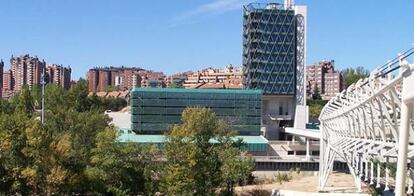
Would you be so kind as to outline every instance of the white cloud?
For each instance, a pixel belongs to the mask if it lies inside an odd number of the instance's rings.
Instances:
[[[172,19],[172,23],[176,25],[185,22],[194,18],[202,15],[219,14],[239,9],[242,9],[242,6],[252,1],[244,0],[213,0],[210,2],[202,5],[194,9],[180,14]]]

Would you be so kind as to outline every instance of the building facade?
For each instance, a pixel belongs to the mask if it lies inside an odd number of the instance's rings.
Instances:
[[[141,77],[141,87],[163,88],[167,87],[166,86],[166,77],[164,73],[163,72],[159,72],[148,70],[144,70],[139,73]]]
[[[238,131],[238,135],[253,135],[260,136],[261,114],[261,91],[257,90],[242,90],[200,89],[168,88],[136,88],[131,93],[131,100],[132,130],[139,134],[163,134],[172,124],[181,124],[181,114],[186,107],[193,106],[197,106],[210,108],[218,117],[226,121],[234,130]]]
[[[323,99],[328,100],[338,95],[344,88],[344,81],[341,73],[339,72],[327,72],[325,76],[325,81],[324,94],[322,97]]]
[[[97,92],[98,88],[99,74],[99,70],[97,69],[91,69],[87,72],[87,76],[86,77],[88,82],[88,86],[89,92]]]
[[[187,71],[185,72],[177,73],[170,75],[166,77],[166,83],[169,88],[172,85],[176,87],[180,87],[180,88],[184,86],[185,81],[187,80],[189,76],[193,75],[195,73],[192,71]]]
[[[50,83],[58,85],[67,90],[68,89],[70,88],[71,78],[71,68],[69,67],[65,67],[61,65],[53,64],[52,64],[47,67],[46,72],[48,79],[48,83]]]
[[[295,76],[296,60],[295,56],[296,48],[296,38],[295,34],[296,30],[295,12],[291,9],[285,9],[281,5],[273,3],[263,5],[261,4],[250,4],[244,7],[243,24],[244,29],[243,38],[243,62],[245,78],[244,84],[247,89],[259,89],[263,91],[264,95],[295,95]]]
[[[2,59],[0,61],[0,85],[1,83],[0,88],[0,98],[2,98],[3,89],[4,89],[3,85],[4,71],[4,63]]]
[[[263,94],[262,130],[268,139],[281,139],[284,126],[293,126],[297,128],[305,128],[306,118],[306,92],[305,81],[306,37],[306,21],[307,11],[306,6],[296,5],[291,1],[286,0],[284,4],[270,3],[252,3],[244,6],[243,13],[243,85],[245,89],[250,89],[261,90]]]
[[[2,87],[3,91],[11,91],[12,89],[12,85],[13,87],[12,83],[11,74],[10,70],[6,71],[4,71],[2,75]]]
[[[131,90],[136,87],[141,87],[141,76],[143,69],[139,68],[112,67],[106,67],[104,68],[94,68],[89,70],[87,74],[88,85],[89,87],[89,92],[101,92],[111,90],[117,90],[122,91],[127,90]]]
[[[12,96],[13,92],[12,90],[13,86],[13,81],[11,76],[11,72],[9,69],[8,71],[4,71],[2,75],[3,76],[2,87],[2,97],[4,98],[8,98]]]
[[[319,93],[323,99],[329,100],[330,98],[335,96],[342,91],[344,87],[344,83],[343,78],[341,73],[335,70],[335,60],[325,61],[325,60],[306,67],[306,87],[308,96],[312,96],[316,93]]]
[[[122,90],[132,90],[133,88],[141,86],[141,75],[140,77],[139,73],[135,73],[135,71],[130,69],[126,69],[128,70],[125,70],[119,74],[115,76],[115,86],[117,86]]]
[[[56,84],[60,86],[65,89],[69,89],[71,84],[71,67],[66,68],[61,65],[52,64],[47,66],[45,61],[41,60],[37,57],[33,57],[27,54],[16,57],[12,56],[10,60],[10,69],[3,72],[2,77],[2,86],[3,97],[7,98],[18,92],[23,86],[27,86],[31,89],[34,85],[41,85],[43,71],[45,68],[45,76],[46,82]]]
[[[165,75],[161,72],[156,72],[139,68],[115,67],[104,67],[102,68],[94,68],[89,70],[87,74],[87,78],[89,87],[89,92],[101,92],[111,90],[118,90],[120,91],[131,90],[136,87],[165,87]]]
[[[183,86],[186,88],[201,88],[224,89],[242,89],[242,73],[240,68],[234,68],[231,64],[222,69],[207,68],[188,75],[188,77],[185,81]]]
[[[39,85],[41,83],[41,79],[42,71],[46,64],[44,60],[41,60],[37,57],[32,57],[27,54],[17,57],[11,57],[10,64],[11,74],[13,82],[13,91],[19,91],[22,87],[26,85],[30,88],[31,88],[35,85]]]

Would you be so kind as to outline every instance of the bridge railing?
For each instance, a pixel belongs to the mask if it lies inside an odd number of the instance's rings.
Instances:
[[[407,172],[407,162],[413,163],[407,159],[414,159],[413,103],[414,97],[414,77],[412,73],[414,69],[414,64],[407,63],[406,58],[414,53],[413,47],[386,64],[373,71],[368,78],[363,79],[350,86],[339,95],[331,99],[324,107],[319,118],[321,122],[320,169],[319,187],[323,189],[328,179],[329,174],[332,170],[334,160],[339,157],[346,162],[358,188],[361,189],[361,180],[368,181],[372,184],[376,183],[377,187],[384,183],[386,191],[391,188],[390,168],[396,163],[396,173],[395,192],[397,196],[405,194]],[[408,190],[412,192],[412,181],[414,175],[409,175]],[[381,183],[381,168],[385,169],[385,181]]]

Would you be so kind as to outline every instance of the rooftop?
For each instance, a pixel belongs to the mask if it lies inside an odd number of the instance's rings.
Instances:
[[[261,11],[266,10],[272,10],[270,11],[278,10],[291,10],[291,8],[289,5],[289,9],[286,8],[287,5],[276,3],[250,3],[246,5],[244,5],[244,9],[248,11],[252,11],[259,10]]]
[[[112,120],[111,124],[115,127],[119,129],[129,129],[131,124],[131,114],[127,112],[108,112],[106,113]]]
[[[221,93],[226,94],[224,93],[231,94],[261,94],[261,90],[238,90],[218,89],[194,89],[176,88],[134,88],[132,92],[172,92],[191,93],[212,93],[210,94],[217,93]]]
[[[121,129],[120,132],[119,141],[121,142],[125,142],[146,143],[164,143],[167,136],[163,135],[149,135],[137,134],[133,132],[129,129]],[[258,136],[235,136],[234,138],[235,140],[242,139],[244,143],[251,144],[267,144],[268,140],[262,136]],[[212,140],[210,142],[214,143],[218,141]]]

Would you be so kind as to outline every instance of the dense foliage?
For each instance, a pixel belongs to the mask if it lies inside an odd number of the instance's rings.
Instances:
[[[251,159],[241,156],[239,148],[242,142],[233,140],[233,134],[228,128],[223,121],[218,120],[214,113],[205,108],[187,108],[182,115],[183,124],[174,126],[168,134],[168,140],[165,146],[165,155],[168,160],[163,171],[165,178],[161,183],[161,189],[168,195],[214,195],[218,188],[222,188],[222,193],[228,195],[233,195],[233,188],[237,183],[246,181],[253,168],[254,163]],[[212,140],[217,141],[212,144]]]
[[[324,105],[328,102],[324,100],[323,101],[318,89],[317,87],[312,95],[310,100],[309,98],[307,101],[307,105],[309,106],[309,117],[311,121],[317,120],[324,106]]]
[[[318,119],[319,116],[323,108],[328,101],[320,99],[309,99],[308,101],[307,99],[307,104],[309,107],[309,118],[313,120]]]
[[[359,66],[355,68],[348,68],[344,70],[341,72],[344,78],[344,82],[345,88],[346,88],[352,84],[363,78],[365,78],[369,76],[369,71],[363,67]]]
[[[60,99],[69,100],[69,102],[73,103],[75,108],[80,111],[92,109],[102,111],[107,110],[118,111],[127,106],[127,101],[121,98],[107,97],[109,98],[99,97],[95,94],[89,97],[87,89],[88,88],[87,81],[83,79],[81,79],[70,89],[68,94],[61,88],[53,84],[47,84],[45,92],[47,105],[51,104],[49,103],[56,104],[55,99]],[[41,109],[41,87],[37,85],[34,85],[30,92],[34,102],[33,103],[36,109]],[[60,94],[58,98],[55,97]]]
[[[232,187],[234,183],[243,180],[251,170],[250,162],[240,156],[240,150],[234,147],[235,143],[222,131],[227,130],[215,119],[214,115],[205,109],[195,109],[187,110],[183,117],[184,125],[177,125],[171,131],[170,137],[175,138],[176,133],[189,133],[188,140],[181,140],[179,144],[172,138],[163,151],[151,146],[138,146],[132,143],[117,143],[118,132],[108,124],[110,119],[102,112],[105,108],[93,97],[88,97],[87,82],[81,81],[67,91],[52,85],[47,86],[45,98],[47,103],[45,124],[41,124],[37,108],[39,95],[27,88],[23,88],[18,95],[10,100],[0,100],[0,194],[12,195],[153,195],[158,192],[202,194],[203,189],[210,192],[227,184]],[[220,142],[215,145],[206,144],[207,138],[217,138]],[[210,117],[207,124],[202,122],[204,117]]]
[[[84,194],[88,193],[105,194],[111,193],[116,194],[120,193],[127,194],[145,193],[145,189],[135,185],[145,181],[143,166],[149,161],[151,156],[144,148],[136,147],[131,144],[119,145],[116,141],[117,131],[108,125],[110,119],[103,114],[101,105],[88,98],[87,85],[81,81],[66,92],[58,86],[47,85],[45,99],[47,104],[45,125],[40,124],[39,113],[35,110],[38,103],[36,91],[23,88],[17,96],[8,101],[3,99],[0,103],[0,193],[24,195],[66,195],[75,193]]]
[[[167,87],[170,88],[184,88],[182,82],[173,82],[169,83]]]

